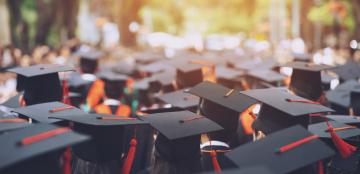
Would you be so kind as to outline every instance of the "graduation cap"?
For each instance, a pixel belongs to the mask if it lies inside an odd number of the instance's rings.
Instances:
[[[204,115],[208,118],[222,126],[226,130],[219,132],[217,132],[210,134],[211,139],[226,142],[233,141],[235,142],[230,143],[230,146],[236,146],[238,143],[234,139],[238,125],[240,113],[244,111],[252,105],[256,103],[256,100],[253,99],[236,91],[214,83],[205,81],[189,89],[189,93],[201,98],[199,107],[200,113]]]
[[[127,81],[129,77],[125,75],[115,73],[111,71],[103,71],[99,73],[99,78],[103,80],[105,84],[104,86],[104,90],[106,97],[114,99],[118,99],[122,97],[123,96],[124,88],[126,87]]]
[[[360,107],[360,98],[359,93],[360,85],[357,81],[353,80],[350,80],[343,83],[338,86],[333,90],[327,92],[326,95],[327,100],[336,108],[339,108],[339,110],[345,110],[349,108],[352,108],[355,113],[355,114],[359,113]],[[347,112],[348,111],[344,112],[347,113]]]
[[[357,80],[360,76],[360,65],[356,62],[352,60],[348,60],[348,62],[347,62],[343,65],[338,66],[333,68],[334,69],[330,70],[334,72],[339,76],[340,80],[345,81],[353,79],[353,80]]]
[[[341,139],[350,139],[356,137],[360,135],[360,129],[359,129],[355,126],[348,125],[340,122],[334,121],[329,121],[336,133]],[[320,122],[322,123],[310,124],[308,130],[314,134],[319,136],[321,138],[331,139],[331,135],[328,130],[329,129],[327,123],[325,122]]]
[[[241,71],[237,70],[222,66],[218,66],[216,67],[216,71],[217,81],[218,83],[230,88],[236,88],[242,85],[241,78],[245,73]]]
[[[59,127],[47,124],[35,124],[25,128],[12,131],[0,136],[0,145],[2,150],[0,158],[0,173],[59,173],[61,172],[58,161],[61,154],[62,150],[69,146],[86,141],[89,137],[73,132],[71,129],[64,127]]]
[[[24,90],[24,98],[26,105],[29,105],[41,103],[55,101],[61,101],[63,97],[62,93],[62,89],[59,77],[58,72],[72,71],[73,69],[67,66],[50,64],[42,64],[26,67],[19,67],[7,70],[13,72],[21,76],[22,87]]]
[[[29,120],[13,117],[9,117],[7,118],[1,118],[0,121],[0,133],[5,132],[12,130],[14,130],[25,127],[33,125],[27,121]]]
[[[151,126],[159,132],[155,144],[155,148],[158,153],[165,159],[169,161],[182,163],[186,163],[186,165],[190,169],[197,170],[195,162],[200,159],[200,135],[206,133],[222,130],[221,126],[203,116],[195,114],[189,111],[180,111],[176,112],[173,112],[150,114],[140,118],[149,122]]]
[[[253,126],[256,130],[260,130],[267,134],[273,132],[298,124],[307,127],[313,119],[308,115],[311,114],[316,113],[333,112],[333,110],[320,104],[292,94],[286,90],[279,88],[269,88],[267,89],[258,89],[246,91],[242,91],[241,93],[250,97],[257,100],[262,103],[261,109],[258,117]]]
[[[284,81],[285,77],[285,76],[279,73],[272,70],[253,70],[248,72],[248,75],[256,79],[264,82],[269,83],[275,86],[281,86],[283,81]]]
[[[356,116],[346,115],[327,115],[326,117],[331,120],[333,120],[337,122],[349,125],[352,125],[358,127],[360,126],[360,117]]]
[[[163,93],[167,93],[176,90],[177,87],[176,82],[176,76],[175,72],[171,71],[166,71],[164,72],[155,74],[151,77],[153,82],[158,83],[161,85],[161,89]]]
[[[58,117],[74,117],[72,116],[77,115],[86,114],[83,111],[73,106],[67,105],[63,103],[59,102],[51,102],[47,103],[43,103],[19,108],[12,109],[12,112],[18,113],[19,114],[21,118],[31,118],[33,121],[43,123],[55,123],[60,121],[62,120],[56,119],[53,118]]]
[[[0,105],[10,108],[16,108],[20,107],[20,97],[22,94],[23,93],[18,93],[18,94],[12,97]]]
[[[192,87],[201,82],[202,82],[204,77],[203,76],[202,67],[204,66],[197,64],[181,64],[177,66],[176,77],[176,81],[179,88],[180,89],[190,87]]]
[[[130,62],[125,60],[120,60],[122,61],[117,62],[117,64],[111,68],[112,71],[116,73],[128,75],[132,75],[135,71],[136,70],[135,65],[135,63],[134,62]]]
[[[157,98],[165,103],[170,104],[175,107],[177,107],[185,109],[190,109],[197,108],[197,107],[199,103],[199,97],[192,95],[188,93],[183,90],[179,90],[177,91],[171,92],[157,97]]]
[[[302,127],[297,125],[269,135],[265,138],[254,142],[243,145],[227,153],[226,156],[232,160],[238,167],[242,168],[258,166],[258,165],[263,166],[278,174],[283,174],[297,171],[300,173],[311,173],[306,170],[310,168],[309,165],[316,163],[321,160],[329,158],[335,154],[333,150],[320,140],[317,136],[312,134]]]
[[[105,55],[104,54],[104,53],[100,51],[94,49],[90,49],[85,51],[83,50],[79,50],[75,55],[80,57],[80,61],[79,62],[82,73],[93,74],[95,73],[98,67],[98,60]]]
[[[74,130],[81,133],[92,136],[92,140],[74,147],[74,153],[80,158],[87,161],[93,161],[102,162],[116,160],[120,160],[124,151],[123,147],[124,143],[124,126],[132,126],[148,124],[146,122],[135,118],[126,117],[103,114],[84,114],[82,115],[75,115],[70,117],[58,116],[53,118],[60,119],[74,123]]]
[[[331,68],[330,66],[326,65],[318,65],[310,63],[302,62],[291,62],[289,63],[284,65],[283,67],[289,67],[293,68],[293,72],[292,72],[290,85],[289,87],[295,94],[308,99],[316,101],[320,98],[322,94],[321,71],[324,70]]]

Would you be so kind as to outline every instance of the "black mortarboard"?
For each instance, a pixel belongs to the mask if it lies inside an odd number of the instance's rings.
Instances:
[[[216,69],[217,83],[218,83],[230,88],[238,88],[240,85],[241,87],[241,79],[244,74],[244,72],[237,70],[229,68],[222,66],[217,66]]]
[[[8,118],[0,118],[0,133],[25,127],[33,125],[27,121],[29,120],[14,117],[10,117]]]
[[[266,133],[270,133],[292,126],[296,124],[300,124],[306,128],[311,121],[309,114],[316,113],[332,112],[333,110],[327,107],[323,106],[318,103],[310,101],[306,99],[292,94],[285,89],[273,88],[268,89],[260,89],[245,91],[241,92],[241,93],[259,101],[259,102],[263,103],[257,120],[254,122],[253,127]]]
[[[87,161],[92,161],[103,162],[121,159],[123,151],[124,139],[124,126],[145,124],[147,123],[136,118],[133,118],[118,116],[103,114],[86,114],[82,115],[76,115],[69,117],[65,117],[59,116],[54,118],[66,120],[74,123],[74,130],[81,133],[92,136],[92,140],[83,144],[78,145],[73,148],[76,155],[80,158]]]
[[[161,89],[163,93],[171,92],[175,90],[176,86],[176,74],[171,71],[165,71],[165,72],[154,74],[151,78],[153,79],[150,81],[157,83],[159,83],[161,85]]]
[[[167,93],[163,95],[157,97],[157,98],[165,103],[170,104],[174,107],[177,107],[185,109],[192,109],[197,107],[199,103],[199,97],[189,94],[183,90],[178,90],[178,91]]]
[[[11,72],[17,73],[17,74],[22,76],[22,84],[24,91],[24,99],[27,105],[37,104],[40,103],[56,101],[61,101],[63,97],[62,92],[61,81],[60,83],[58,72],[70,71],[74,70],[67,66],[58,65],[50,64],[42,64],[26,67],[19,67],[8,70]]]
[[[284,65],[284,67],[289,67],[293,68],[293,72],[292,72],[290,85],[289,87],[295,94],[308,99],[315,101],[319,99],[322,94],[321,71],[324,70],[331,68],[330,66],[326,65],[318,65],[310,63],[302,62],[291,62],[289,63]]]
[[[301,170],[306,170],[306,167],[319,161],[333,156],[336,153],[329,147],[305,129],[300,126],[294,126],[269,135],[265,138],[254,142],[243,145],[227,153],[226,156],[230,158],[239,168],[251,167],[260,165],[266,167],[275,173],[279,174],[283,174]],[[289,149],[283,148],[298,142],[302,140],[308,140]],[[301,173],[307,173],[306,171]]]
[[[345,124],[352,125],[359,127],[360,127],[360,117],[356,116],[344,115],[327,115],[326,117],[331,120],[333,120],[337,122]]]
[[[48,102],[50,103],[45,103],[28,106],[19,108],[12,109],[13,112],[20,114],[20,117],[30,118],[34,121],[36,122],[47,123],[55,123],[60,121],[62,121],[58,119],[54,119],[54,117],[72,117],[75,115],[86,114],[82,110],[66,104],[58,102]]]
[[[150,114],[140,118],[149,122],[151,126],[155,128],[159,133],[155,143],[155,149],[166,159],[170,161],[184,160],[188,159],[189,160],[200,158],[200,135],[206,133],[222,130],[221,126],[203,116],[198,115],[193,113],[189,111],[180,111],[176,112],[173,112]]]
[[[61,173],[59,166],[58,160],[61,154],[61,150],[69,146],[88,140],[88,137],[74,132],[71,129],[63,127],[57,127],[53,125],[45,124],[36,124],[31,126],[9,132],[0,136],[0,145],[2,150],[0,157],[0,169],[1,173]]]
[[[100,51],[92,49],[85,51],[80,51],[74,54],[80,57],[80,66],[82,73],[94,74],[96,71],[98,67],[98,59],[99,59],[104,56],[104,53]]]
[[[360,134],[360,129],[359,129],[354,126],[352,126],[335,121],[329,121],[328,123],[332,126],[337,135],[342,139],[347,139],[359,136]],[[329,128],[326,122],[320,122],[322,123],[310,124],[308,130],[314,134],[319,136],[320,138],[324,138],[331,139],[331,135],[329,131],[328,130]]]
[[[104,90],[106,97],[114,99],[119,99],[123,96],[124,88],[126,87],[127,79],[128,81],[128,76],[120,74],[115,73],[111,71],[103,71],[99,73],[99,78],[103,80],[105,84],[104,86]]]
[[[203,78],[202,66],[197,64],[181,64],[177,66],[176,76],[176,80],[177,84],[180,89],[190,87],[192,87],[201,82],[202,82],[204,77]]]
[[[333,107],[338,108],[340,109],[338,110],[345,110],[349,108],[353,108],[354,114],[358,114],[359,113],[360,105],[360,93],[359,88],[360,90],[360,85],[357,81],[353,80],[349,80],[338,86],[333,90],[327,92],[326,95],[327,100],[330,102]]]
[[[332,69],[331,71],[335,72],[339,77],[342,81],[351,80],[351,79],[356,80],[360,77],[360,66],[357,62],[350,60],[343,65],[338,66]]]
[[[22,94],[23,93],[18,93],[18,94],[12,97],[0,105],[10,108],[16,108],[20,107],[20,97]]]
[[[203,115],[222,126],[225,130],[220,132],[210,133],[211,139],[225,142],[238,141],[233,138],[238,135],[236,135],[236,131],[238,127],[240,113],[241,113],[252,105],[256,103],[256,100],[253,99],[236,91],[217,84],[205,81],[188,90],[190,91],[188,92],[201,98],[200,107],[199,105],[200,113]],[[235,146],[239,143],[233,142],[229,146]]]
[[[253,70],[248,72],[248,75],[258,80],[269,83],[276,86],[281,86],[283,81],[284,81],[285,77],[285,76],[279,73],[272,70]]]

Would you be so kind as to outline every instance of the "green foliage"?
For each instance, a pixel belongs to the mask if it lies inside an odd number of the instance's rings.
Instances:
[[[21,15],[24,20],[28,25],[30,47],[34,45],[35,44],[36,28],[37,17],[36,6],[36,1],[32,0],[23,0],[23,2],[21,5],[20,9]]]
[[[329,3],[331,1],[328,1],[318,6],[312,7],[308,15],[307,16],[310,21],[315,22],[319,22],[324,25],[326,26],[330,26],[334,25],[334,17],[331,11],[330,12]],[[352,14],[353,12],[352,13],[351,3],[347,0],[343,0],[342,2],[345,6],[347,14],[345,18],[343,20],[342,18],[341,24],[346,27],[346,28],[352,32],[354,31],[355,27],[355,23],[354,18]]]

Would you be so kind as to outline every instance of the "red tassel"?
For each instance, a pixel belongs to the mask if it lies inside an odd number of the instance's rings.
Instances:
[[[215,172],[217,173],[221,173],[221,169],[219,163],[217,159],[217,155],[215,150],[212,150],[210,153],[211,156],[214,169]]]
[[[319,161],[317,167],[318,171],[317,169],[318,173],[319,174],[325,174],[324,170],[324,166],[323,161]]]
[[[122,174],[129,174],[131,170],[134,158],[135,158],[136,148],[137,142],[136,138],[133,138],[130,142],[130,146],[125,162],[122,170]]]
[[[63,103],[70,105],[71,105],[71,103],[69,97],[68,82],[65,80],[62,81],[63,93]]]
[[[292,143],[287,145],[283,146],[276,151],[279,153],[283,153],[295,148],[301,145],[313,140],[318,138],[318,136],[316,135],[312,135]]]
[[[64,153],[63,156],[63,174],[71,174],[71,157],[72,159],[71,153],[71,149],[68,147]]]
[[[340,153],[340,156],[341,154],[342,158],[346,158],[350,156],[353,152],[355,152],[357,148],[356,147],[349,144],[340,138],[336,133],[334,129],[330,123],[328,122],[327,121],[328,127],[328,132],[330,133],[331,137],[332,140],[334,144]]]

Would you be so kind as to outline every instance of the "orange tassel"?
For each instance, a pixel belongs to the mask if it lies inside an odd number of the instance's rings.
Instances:
[[[342,158],[346,158],[350,156],[352,153],[356,151],[357,147],[351,145],[346,142],[339,137],[336,133],[334,129],[330,123],[328,122],[327,121],[328,129],[329,134],[330,132],[331,138],[334,144],[340,153],[340,156],[341,154]]]
[[[71,155],[71,150],[69,146],[65,151],[63,155],[63,174],[71,174],[71,160],[72,156]]]
[[[136,138],[133,138],[130,142],[130,146],[124,165],[122,171],[123,174],[129,174],[131,170],[134,158],[135,158],[136,148],[137,142]]]
[[[62,81],[63,93],[63,103],[70,105],[71,105],[71,103],[69,97],[68,82],[65,80]]]
[[[317,169],[318,173],[319,174],[325,174],[324,170],[324,166],[323,161],[319,161],[317,167],[318,171]]]
[[[211,156],[214,169],[215,172],[217,173],[221,173],[221,169],[219,163],[217,159],[217,155],[215,150],[212,150],[210,153]]]

